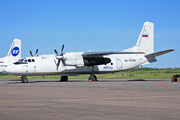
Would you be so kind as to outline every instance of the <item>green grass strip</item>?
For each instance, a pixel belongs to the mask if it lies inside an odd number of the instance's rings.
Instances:
[[[180,68],[148,68],[144,67],[146,68],[136,68],[124,71],[117,72],[113,74],[96,74],[97,78],[100,79],[170,79],[173,75],[174,74],[180,74]],[[0,79],[21,79],[18,76],[10,75],[6,73],[1,73],[0,75]],[[88,79],[89,75],[88,73],[87,75],[71,76],[69,76],[69,79]],[[60,76],[56,75],[47,75],[49,76],[44,76],[46,80],[47,79],[60,79]],[[30,79],[43,79],[43,77],[41,76],[27,76],[29,80]]]

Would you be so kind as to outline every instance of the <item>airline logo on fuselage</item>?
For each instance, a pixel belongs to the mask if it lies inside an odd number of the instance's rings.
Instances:
[[[104,66],[103,70],[104,69],[113,69],[113,67],[109,66]]]
[[[20,51],[18,47],[14,47],[11,52],[12,56],[16,57],[19,53]]]

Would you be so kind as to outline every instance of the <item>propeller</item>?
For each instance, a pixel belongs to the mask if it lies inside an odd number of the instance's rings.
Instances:
[[[37,48],[35,55],[36,56],[37,56],[38,50]],[[29,51],[32,57],[33,57],[33,55],[31,51],[32,50]]]
[[[37,48],[35,56],[37,56],[38,50]]]
[[[30,53],[33,58],[33,55],[30,49]]]
[[[63,44],[61,52],[61,55],[64,55],[62,53],[64,49],[64,44]]]
[[[55,48],[54,50],[57,55],[57,57],[56,57],[58,60],[56,71],[58,69],[60,62],[61,59],[62,61],[63,57],[64,43],[61,50],[61,52],[60,56]]]

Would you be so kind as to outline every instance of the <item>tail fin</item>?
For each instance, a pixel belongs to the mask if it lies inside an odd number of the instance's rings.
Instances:
[[[154,53],[154,23],[149,22],[145,22],[140,34],[137,42],[135,46],[126,50],[123,51],[127,52],[145,52],[146,54],[153,53]]]
[[[5,61],[7,63],[16,61],[21,58],[21,40],[17,39],[14,39],[12,44],[6,57],[4,58],[6,58]]]
[[[0,58],[0,73],[5,71],[5,68],[9,66],[7,65],[16,61],[21,58],[21,40],[17,39],[14,39],[12,44],[6,57]]]

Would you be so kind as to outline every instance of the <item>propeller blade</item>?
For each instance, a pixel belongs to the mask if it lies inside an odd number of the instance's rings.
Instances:
[[[60,62],[60,60],[58,60],[57,66],[57,70],[58,69]]]
[[[38,50],[38,48],[37,48],[35,56],[37,56]]]
[[[63,44],[61,52],[61,56],[64,48],[64,44]]]
[[[61,60],[63,59],[63,53],[62,55],[64,48],[64,43],[61,50],[61,54],[60,56],[56,50],[55,48],[54,50],[57,55],[56,58],[58,59],[57,68],[56,69],[57,71]]]
[[[57,55],[59,55],[57,51],[56,50],[55,48],[54,50]]]
[[[33,57],[33,55],[31,51],[32,50],[29,51],[32,57]]]

